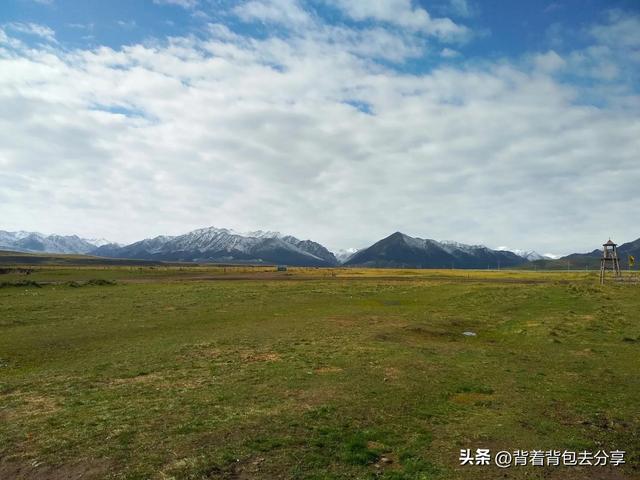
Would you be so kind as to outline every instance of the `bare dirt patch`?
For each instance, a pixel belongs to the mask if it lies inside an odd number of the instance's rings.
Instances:
[[[315,369],[314,372],[318,374],[323,374],[338,373],[343,371],[343,369],[339,367],[333,366],[326,366],[324,367],[320,367]]]
[[[191,345],[186,348],[185,347],[186,353],[180,357],[183,359],[197,357],[195,358],[210,359],[215,359],[220,357],[222,353],[220,349],[213,346],[209,344],[197,344],[195,345]]]
[[[6,460],[0,459],[0,478],[10,480],[75,480],[80,479],[85,480],[100,479],[104,478],[113,467],[112,463],[106,460],[93,459],[71,464],[66,464],[55,466],[44,464],[34,460],[21,462],[14,460]]]
[[[17,401],[17,405],[13,408],[3,409],[3,417],[7,418],[30,417],[51,415],[60,410],[60,406],[57,400],[53,398],[31,393],[21,392],[8,395],[5,398],[9,400]]]
[[[576,356],[583,357],[590,357],[594,355],[594,351],[590,348],[585,348],[587,349],[579,350],[573,350],[571,353]]]
[[[178,358],[183,361],[198,360],[208,362],[220,362],[224,364],[246,364],[266,362],[277,362],[282,360],[280,354],[276,352],[267,350],[258,350],[247,348],[220,348],[207,344],[190,345],[188,349],[185,349]]]
[[[405,326],[405,331],[410,335],[419,338],[434,340],[439,340],[452,341],[459,340],[461,333],[448,331],[420,325]]]
[[[124,378],[113,379],[111,383],[114,385],[120,385],[145,384],[156,383],[162,380],[164,378],[156,373],[151,373],[149,374],[143,374],[132,377]]]
[[[241,359],[245,362],[274,362],[282,360],[280,356],[277,352],[263,352],[263,353],[248,351],[241,352]]]
[[[384,380],[387,381],[393,381],[398,380],[398,379],[400,375],[400,370],[394,367],[386,367],[384,370]]]

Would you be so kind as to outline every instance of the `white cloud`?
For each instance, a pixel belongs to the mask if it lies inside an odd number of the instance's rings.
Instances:
[[[12,22],[4,25],[6,29],[7,28],[15,32],[19,32],[24,34],[37,36],[49,41],[55,41],[55,32],[50,28],[46,26],[35,23]]]
[[[545,53],[538,53],[532,56],[534,64],[539,71],[562,77],[567,77],[575,80],[576,96],[584,98],[596,105],[604,104],[631,111],[637,108],[640,104],[637,86],[640,81],[640,37],[637,32],[640,31],[640,15],[628,12],[624,13],[618,10],[611,10],[605,17],[604,21],[598,24],[585,27],[580,31],[567,31],[559,24],[554,24],[548,31],[549,43],[555,48]],[[582,40],[590,38],[591,44],[569,51],[568,46],[578,34]]]
[[[609,18],[607,23],[595,26],[590,29],[590,33],[601,43],[616,48],[640,48],[640,15],[629,15],[624,12],[618,10],[614,10],[609,13]]]
[[[137,25],[135,21],[136,20],[126,20],[128,21],[122,20],[118,20],[117,23],[121,28],[130,30],[131,29],[135,28]]]
[[[425,74],[404,73],[377,62],[381,59],[399,61],[430,51],[415,35],[379,25],[362,29],[325,25],[311,15],[309,28],[291,31],[287,38],[271,37],[260,39],[242,36],[221,24],[211,24],[205,37],[178,38],[115,49],[69,50],[57,46],[27,47],[19,43],[0,51],[0,197],[2,228],[50,231],[131,241],[158,234],[177,234],[199,226],[218,225],[240,230],[275,229],[326,243],[329,247],[364,246],[398,229],[418,236],[550,251],[588,250],[603,234],[626,240],[639,236],[629,216],[639,208],[640,104],[616,101],[629,93],[623,77],[594,81],[604,102],[595,108],[579,88],[558,78],[563,61],[572,66],[573,56],[544,51],[523,61],[437,67]],[[596,38],[592,49],[608,47]],[[6,31],[0,42],[14,41]]]
[[[537,68],[542,71],[549,73],[557,71],[561,69],[566,66],[566,62],[559,54],[552,50],[542,54],[537,54],[534,58],[534,62]]]
[[[358,21],[373,20],[390,24],[415,31],[419,31],[436,36],[444,40],[462,40],[468,38],[470,32],[465,26],[459,25],[448,18],[432,18],[428,11],[412,4],[412,0],[327,0],[334,5],[342,10],[353,19]]]
[[[188,9],[195,8],[199,4],[199,0],[153,0],[153,3],[159,5],[173,5],[182,7]]]
[[[91,23],[68,23],[67,26],[68,27],[81,30],[87,30],[91,31],[94,29],[95,25],[92,21]]]
[[[473,5],[467,0],[449,0],[449,9],[455,14],[461,17],[466,18],[472,17],[477,14],[477,7]]]
[[[455,58],[461,56],[460,52],[457,51],[453,49],[447,48],[443,48],[440,53],[441,57],[446,58]]]
[[[279,23],[297,27],[312,24],[312,18],[302,7],[297,0],[250,0],[239,5],[234,9],[235,13],[241,18],[246,21],[253,21],[255,20],[267,23]]]

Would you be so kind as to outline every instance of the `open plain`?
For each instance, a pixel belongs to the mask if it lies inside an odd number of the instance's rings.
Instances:
[[[556,272],[427,270],[293,269],[277,273],[273,267],[118,265],[55,265],[56,261],[27,266],[9,265],[0,276],[0,478],[5,479],[464,479],[640,479],[640,288],[636,285],[598,285],[595,272]],[[618,466],[528,467],[460,466],[460,449],[503,450],[626,450],[626,464]]]

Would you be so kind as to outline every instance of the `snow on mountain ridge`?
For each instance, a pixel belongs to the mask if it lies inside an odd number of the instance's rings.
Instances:
[[[405,234],[401,234],[404,240],[407,244],[422,249],[430,247],[428,246],[438,247],[450,254],[454,255],[462,253],[469,254],[480,251],[493,251],[489,247],[479,244],[466,244],[450,240],[441,241],[411,237]],[[501,251],[510,252],[529,261],[548,259],[556,259],[561,257],[553,254],[546,254],[542,255],[532,250],[509,249],[507,246],[499,246],[494,251]]]
[[[334,253],[334,255],[340,264],[344,263],[347,261],[361,249],[353,248],[348,248],[346,249],[341,249]]]
[[[105,239],[92,239],[82,238],[76,235],[71,235],[45,234],[38,232],[17,231],[17,232],[0,231],[0,247],[12,249],[20,251],[31,252],[66,253],[79,253],[84,254],[98,247],[113,243]]]
[[[44,236],[44,235],[37,232],[17,231],[18,232],[0,231],[0,244],[4,244],[1,242],[8,242],[9,240],[14,241],[20,240],[32,234],[36,233],[36,234]]]
[[[158,237],[137,242],[127,247],[132,247],[143,250],[150,254],[168,254],[178,252],[198,252],[205,255],[211,252],[228,252],[231,258],[234,253],[250,256],[258,249],[265,251],[289,251],[316,261],[327,261],[331,263],[336,261],[332,254],[322,246],[309,240],[300,240],[292,236],[285,236],[278,232],[268,231],[256,231],[243,234],[230,229],[211,227],[198,229],[175,237]]]
[[[0,231],[0,246],[16,251],[40,253],[44,252],[51,253],[73,254],[75,253],[86,254],[97,247],[75,235],[68,236],[54,235],[47,235],[37,232],[12,232]]]
[[[284,236],[279,232],[275,231],[268,231],[256,230],[258,231],[254,231],[242,233],[240,235],[248,237],[261,238],[280,238]]]
[[[256,237],[246,237],[232,230],[210,227],[197,230],[175,237],[169,241],[162,247],[161,251],[182,250],[186,251],[189,250],[203,252],[213,250],[230,252],[235,250],[243,253],[247,253],[261,240]]]
[[[156,255],[161,255],[173,252],[201,252],[205,257],[214,252],[229,252],[230,258],[240,253],[251,258],[258,249],[272,251],[288,251],[315,260],[344,263],[360,250],[351,248],[338,251],[335,255],[320,244],[309,240],[301,240],[293,236],[270,230],[258,230],[241,233],[232,229],[218,228],[212,226],[195,230],[179,236],[167,236],[163,235],[140,241],[130,245],[136,247],[138,251]],[[102,238],[81,238],[76,235],[66,236],[23,231],[11,232],[0,230],[0,248],[28,252],[73,253],[85,254],[102,247],[111,247],[111,252],[124,247]],[[411,237],[397,232],[406,244],[417,249],[429,250],[435,253],[441,250],[457,258],[473,255],[481,251],[489,252],[493,251],[484,245],[471,245],[449,240],[441,241]],[[496,251],[509,251],[520,257],[530,261],[545,259],[558,259],[559,255],[547,254],[542,255],[532,250],[510,249],[501,245]]]
[[[476,245],[471,245],[449,240],[438,242],[448,253],[453,254],[457,251],[461,251],[465,253],[472,253],[479,250],[489,250],[486,246],[478,244]]]
[[[214,250],[219,251],[250,253],[252,249],[260,245],[265,247],[294,249],[298,253],[320,260],[330,258],[331,254],[322,246],[309,240],[302,240],[290,235],[284,235],[279,232],[259,230],[245,233],[241,233],[231,229],[211,227],[207,227],[192,231],[174,238],[158,251],[183,250],[193,250],[202,252]],[[265,243],[272,240],[273,244]]]
[[[159,237],[143,240],[126,246],[114,248],[108,245],[95,250],[94,255],[116,258],[131,258],[180,261],[257,263],[261,262],[307,266],[332,266],[338,263],[333,254],[323,246],[310,240],[300,240],[295,237],[269,231],[254,231],[246,236],[230,229],[209,227],[199,229],[174,237]]]
[[[444,241],[439,241],[431,239],[424,239],[415,237],[411,237],[405,234],[402,234],[405,243],[419,249],[438,248],[443,250],[449,254],[455,255],[460,253],[471,254],[479,250],[488,251],[491,249],[483,245],[470,245],[448,240]]]
[[[500,246],[495,249],[501,251],[510,251],[515,254],[530,261],[540,260],[547,259],[556,259],[561,257],[551,254],[546,254],[542,255],[537,252],[533,250],[510,249],[505,246]]]
[[[416,237],[412,237],[408,235],[401,233],[402,238],[406,244],[415,248],[422,249],[426,249],[436,243],[436,241],[428,239],[424,239]]]
[[[96,247],[100,247],[105,245],[116,244],[118,244],[116,242],[112,242],[106,239],[102,238],[80,238],[83,240],[95,246]]]

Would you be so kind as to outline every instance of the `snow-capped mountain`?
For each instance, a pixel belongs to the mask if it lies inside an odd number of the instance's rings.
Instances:
[[[42,253],[85,254],[93,250],[99,245],[88,240],[81,238],[76,235],[69,236],[53,235],[46,235],[36,232],[30,232],[20,231],[16,232],[0,231],[0,249],[25,252]]]
[[[229,229],[211,227],[195,230],[183,235],[172,237],[162,236],[144,240],[122,247],[111,245],[105,245],[91,252],[94,255],[118,258],[128,258],[179,261],[221,262],[265,263],[278,263],[302,266],[330,266],[338,263],[334,255],[321,245],[309,240],[301,240],[289,235],[283,235],[278,232],[268,232],[260,231],[241,234]]]
[[[264,231],[260,230],[249,232],[236,232],[232,230],[227,230],[230,232],[242,236],[246,237],[265,238],[281,238],[282,236],[281,232],[268,231]]]
[[[342,264],[349,260],[353,255],[359,251],[359,249],[353,248],[349,248],[347,249],[341,249],[339,250],[334,254],[339,263]]]
[[[560,257],[558,255],[548,254],[543,255],[533,250],[510,249],[504,246],[496,247],[496,250],[501,251],[510,251],[523,258],[529,261],[543,260],[556,259]]]
[[[442,248],[449,253],[453,255],[460,252],[470,254],[472,254],[480,250],[490,250],[483,245],[473,245],[465,244],[454,241],[449,240],[438,242],[434,240],[424,240],[427,242],[435,242]]]
[[[529,251],[521,250],[512,250],[515,254],[530,261],[541,260],[549,258],[547,257],[546,257],[533,250]]]
[[[83,240],[95,246],[96,247],[101,247],[101,246],[110,244],[115,243],[103,238],[84,238],[81,240]]]
[[[400,232],[396,232],[390,236],[374,244],[370,247],[359,251],[346,261],[344,265],[351,266],[387,267],[422,268],[497,268],[514,266],[526,263],[527,260],[509,251],[492,250],[482,245],[468,245],[450,241],[440,242],[430,239],[414,238]]]
[[[123,246],[101,238],[82,238],[76,235],[46,235],[38,232],[18,231],[12,232],[0,230],[0,250],[43,253],[88,254],[106,257],[163,261],[196,261],[203,262],[284,264],[298,266],[360,266],[383,267],[432,268],[504,268],[535,262],[549,268],[559,265],[565,268],[568,262],[576,268],[597,265],[602,251],[598,249],[585,254],[573,254],[562,257],[551,254],[541,254],[531,250],[511,250],[503,246],[493,249],[480,245],[470,245],[458,242],[416,238],[397,232],[367,248],[339,250],[335,255],[323,246],[310,240],[302,240],[279,232],[259,230],[245,233],[223,228],[208,227],[177,236],[158,236]],[[630,255],[640,258],[640,239],[619,246],[618,251],[621,258]]]
[[[3,246],[11,244],[24,238],[28,236],[34,232],[19,231],[17,232],[12,232],[4,231],[0,230],[0,245]]]

